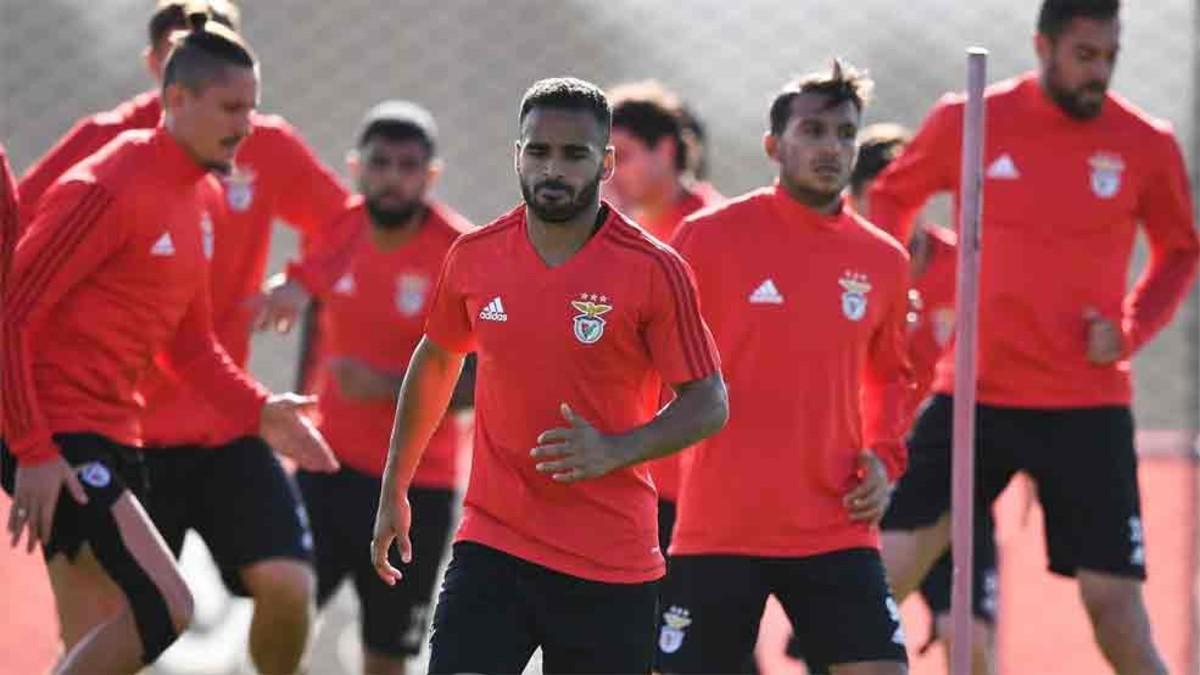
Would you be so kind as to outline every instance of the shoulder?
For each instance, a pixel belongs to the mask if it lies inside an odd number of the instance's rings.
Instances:
[[[246,139],[246,143],[260,144],[274,150],[298,148],[307,150],[308,146],[299,131],[282,116],[275,114],[266,114],[254,112],[251,117],[252,132]]]
[[[1156,150],[1161,150],[1163,146],[1175,146],[1177,142],[1173,126],[1170,122],[1151,114],[1117,93],[1109,92],[1106,103],[1115,123],[1125,132],[1135,134],[1139,141],[1148,143]]]
[[[92,180],[106,185],[112,189],[118,189],[124,185],[134,183],[155,165],[152,158],[155,153],[153,141],[154,129],[132,129],[122,132],[97,151],[71,168],[65,175],[77,179]]]
[[[894,237],[851,210],[847,209],[844,214],[844,221],[847,226],[846,230],[854,237],[862,248],[879,257],[883,265],[899,269],[906,274],[909,261],[909,255],[905,247],[897,241]]]
[[[769,206],[769,202],[772,191],[771,187],[764,187],[700,209],[686,218],[680,229],[681,237],[709,237],[725,231],[727,227],[752,221],[759,218]]]
[[[497,237],[510,235],[514,232],[518,232],[524,221],[524,205],[521,204],[505,214],[481,227],[470,230],[459,235],[451,247],[448,255],[457,258],[473,255],[477,251],[486,250],[483,248],[495,242]]]
[[[664,276],[674,285],[690,275],[690,268],[675,248],[659,240],[632,221],[614,211],[606,225],[597,236],[603,237],[613,256],[614,267],[626,269],[642,278]]]
[[[162,112],[159,94],[156,90],[144,92],[122,103],[110,110],[94,114],[84,119],[82,124],[99,128],[151,128],[157,126]]]

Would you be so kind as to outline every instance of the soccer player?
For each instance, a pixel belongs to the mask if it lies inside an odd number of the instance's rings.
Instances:
[[[720,195],[707,184],[697,184],[687,178],[688,153],[691,149],[685,142],[680,103],[673,94],[653,80],[616,86],[608,94],[613,110],[612,143],[616,153],[616,169],[607,186],[624,209],[644,228],[662,241],[668,241],[684,218],[696,211],[720,200]],[[650,463],[648,467],[658,492],[660,545],[663,552],[668,551],[674,522],[679,488],[682,454],[675,454]]]
[[[871,81],[839,60],[828,71],[810,74],[784,87],[771,105],[764,150],[779,167],[777,182],[686,220],[673,241],[695,271],[701,299],[723,358],[723,372],[736,399],[729,426],[691,450],[680,501],[659,631],[658,668],[665,673],[736,672],[753,651],[767,597],[775,594],[788,616],[804,656],[840,674],[905,673],[906,655],[897,607],[891,596],[880,557],[878,523],[887,505],[891,486],[905,468],[904,430],[910,377],[904,350],[909,261],[902,247],[847,208],[843,195],[855,160],[856,140]]]
[[[992,86],[986,95],[984,246],[980,282],[977,471],[977,509],[984,513],[1017,470],[1030,474],[1043,507],[1050,572],[1076,578],[1100,648],[1117,673],[1164,673],[1164,664],[1153,643],[1141,589],[1146,572],[1131,407],[1130,359],[1167,323],[1190,288],[1200,248],[1194,229],[1187,174],[1171,128],[1108,90],[1119,46],[1118,0],[1044,0],[1034,37],[1039,70]],[[898,488],[886,523],[885,551],[890,578],[899,597],[909,593],[948,544],[953,353],[950,349],[938,363],[931,402],[919,418],[912,437],[914,463]],[[903,154],[878,178],[870,193],[872,217],[884,228],[904,234],[911,228],[912,216],[933,192],[957,192],[964,103],[961,96],[946,96],[935,107]],[[1126,275],[1139,223],[1150,246],[1149,262],[1132,291],[1126,294]]]
[[[913,228],[908,244],[911,282],[907,346],[916,384],[911,401],[913,411],[926,399],[933,381],[936,362],[953,337],[957,254],[954,231],[925,222]],[[973,672],[978,675],[995,672],[994,651],[998,577],[993,521],[990,510],[980,514],[980,528],[975,537],[973,609]],[[868,192],[873,181],[901,153],[912,134],[899,125],[883,123],[869,126],[861,132],[858,157],[850,181],[850,201],[859,214],[869,211]],[[932,615],[931,635],[923,650],[940,640],[946,643],[945,653],[948,659],[952,625],[949,612],[953,562],[947,551],[935,564],[920,585],[920,592]]]
[[[729,413],[716,352],[700,313],[690,270],[677,254],[599,199],[599,184],[612,175],[615,159],[610,140],[611,110],[602,90],[572,77],[536,81],[521,101],[514,163],[525,202],[487,226],[462,236],[449,252],[432,302],[424,336],[411,360],[400,395],[372,546],[375,568],[387,583],[399,582],[402,573],[387,562],[389,547],[397,541],[403,561],[411,561],[409,488],[424,449],[443,416],[465,353],[475,351],[479,359],[474,454],[462,523],[435,612],[430,672],[519,672],[539,645],[547,672],[648,672],[652,663],[656,581],[665,572],[657,541],[656,494],[642,462],[683,449],[720,428]],[[659,411],[662,382],[673,385],[677,397]]]
[[[180,554],[187,529],[194,529],[207,544],[227,586],[236,594],[255,598],[249,643],[253,663],[264,672],[292,672],[298,668],[310,633],[315,584],[308,530],[295,487],[263,439],[229,428],[212,404],[167,371],[150,372],[141,388],[148,401],[142,418],[148,469],[156,489],[145,506],[173,552]],[[237,365],[246,368],[256,300],[264,278],[273,221],[277,218],[302,230],[308,252],[333,245],[331,231],[348,195],[332,172],[321,165],[292,127],[279,117],[254,113],[251,117],[251,131],[239,148],[231,170],[221,176],[221,206],[210,210],[212,232],[211,289],[215,334]],[[160,94],[148,91],[113,111],[86,118],[29,171],[19,186],[22,205],[32,207],[52,179],[125,129],[153,127],[161,116]],[[160,2],[148,25],[150,41],[144,56],[150,73],[160,79],[172,33],[184,27],[184,1]],[[212,2],[214,19],[235,29],[239,23],[236,7],[229,2]]]
[[[255,59],[237,36],[197,15],[164,66],[162,127],[128,132],[68,172],[46,194],[16,252],[0,328],[5,442],[2,453],[4,488],[14,496],[8,527],[15,545],[26,532],[29,548],[42,543],[67,649],[58,673],[134,672],[164,651],[191,620],[192,599],[167,548],[140,505],[147,488],[140,458],[139,385],[158,353],[180,377],[220,409],[232,427],[261,435],[311,468],[335,465],[327,445],[299,414],[304,401],[290,395],[272,396],[235,366],[212,334],[203,228],[207,170],[227,170],[257,102],[258,80]],[[92,600],[110,586],[122,594],[113,614],[97,616]]]
[[[380,675],[405,672],[407,659],[420,653],[436,579],[451,537],[461,465],[469,448],[469,421],[461,413],[472,405],[473,378],[461,378],[448,414],[437,427],[411,483],[413,564],[403,568],[404,578],[393,587],[379,579],[366,552],[370,543],[397,396],[406,365],[421,337],[434,286],[444,257],[457,236],[471,229],[466,219],[428,195],[441,167],[436,157],[436,128],[431,114],[408,101],[387,101],[370,109],[350,159],[350,173],[356,177],[360,194],[345,211],[343,226],[361,233],[345,250],[294,272],[307,275],[306,285],[321,291],[327,374],[319,388],[319,428],[328,440],[343,467],[336,475],[302,471],[296,476],[307,507],[314,536],[319,606],[324,605],[349,575],[360,600],[364,672]]]

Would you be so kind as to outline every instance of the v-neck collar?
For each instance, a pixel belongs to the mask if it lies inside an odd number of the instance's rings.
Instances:
[[[598,240],[606,235],[606,231],[612,227],[612,222],[618,217],[617,210],[606,201],[602,201],[598,215],[598,219],[602,219],[600,224],[585,243],[567,259],[555,266],[549,265],[535,247],[530,236],[527,206],[522,207],[520,228],[521,234],[521,247],[536,265],[536,269],[546,273],[556,273],[576,264],[578,260],[589,255],[590,251],[598,247]]]

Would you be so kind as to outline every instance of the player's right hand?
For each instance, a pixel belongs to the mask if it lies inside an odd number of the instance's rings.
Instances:
[[[289,333],[310,300],[309,294],[298,282],[289,279],[282,274],[275,274],[266,282],[263,294],[254,298],[251,310],[255,312],[254,330],[259,332],[272,329],[280,333]]]
[[[60,492],[64,483],[74,499],[81,504],[87,504],[88,498],[72,467],[59,455],[50,461],[32,466],[17,466],[15,487],[8,525],[11,536],[11,546],[18,546],[22,533],[28,528],[27,552],[32,552],[38,542],[45,544],[49,542]]]
[[[273,448],[282,454],[291,458],[303,469],[316,472],[334,472],[339,468],[339,464],[323,436],[304,413],[316,405],[316,397],[288,393],[270,396],[263,406],[260,421],[259,435]]]
[[[376,516],[371,547],[371,555],[374,568],[381,579],[390,586],[394,586],[403,577],[402,572],[389,562],[389,553],[392,543],[396,541],[403,562],[408,565],[412,560],[412,549],[409,533],[411,526],[411,508],[405,491],[400,491],[398,495],[388,494],[389,490],[385,482]]]

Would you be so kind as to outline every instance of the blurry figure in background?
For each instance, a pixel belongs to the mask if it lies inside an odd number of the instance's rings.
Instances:
[[[687,148],[686,154],[687,158],[685,172],[689,180],[697,184],[708,184],[710,168],[709,163],[709,151],[708,134],[706,126],[693,107],[686,102],[681,102],[679,109],[679,114],[683,128],[683,140]]]
[[[323,471],[337,467],[330,450],[300,412],[311,402],[289,395],[273,396],[236,366],[214,336],[209,301],[208,191],[217,189],[209,171],[228,172],[239,144],[251,130],[250,118],[258,99],[258,68],[254,56],[233,32],[196,12],[164,65],[162,96],[164,115],[159,128],[126,132],[69,171],[47,191],[15,252],[2,321],[4,446],[0,455],[0,478],[14,499],[8,525],[15,545],[27,528],[30,551],[40,541],[55,596],[65,650],[58,673],[131,673],[156,659],[191,621],[193,599],[158,531],[141,506],[150,484],[142,458],[141,383],[155,364],[168,369],[213,409],[217,421],[240,434],[262,436],[306,466]]]
[[[1153,640],[1143,595],[1146,566],[1131,399],[1131,358],[1167,324],[1192,286],[1199,250],[1187,173],[1177,141],[1169,126],[1108,91],[1121,41],[1118,0],[1043,0],[1033,41],[1039,69],[994,85],[987,90],[983,232],[979,309],[976,512],[985,515],[1018,470],[1033,478],[1043,511],[1050,572],[1076,579],[1100,649],[1116,673],[1164,674],[1166,670]],[[900,598],[914,590],[949,544],[954,350],[949,348],[937,365],[932,398],[922,410],[911,437],[914,461],[899,485],[885,522],[885,556],[893,588]],[[938,102],[903,153],[876,179],[869,192],[871,220],[903,239],[915,228],[914,217],[933,193],[959,191],[964,98],[950,94]],[[1139,228],[1146,235],[1150,258],[1132,291],[1126,291],[1128,267]]]
[[[471,229],[469,222],[430,194],[441,167],[436,155],[437,133],[431,113],[407,101],[386,101],[369,110],[348,163],[359,190],[343,215],[339,226],[359,232],[342,250],[328,252],[291,272],[322,299],[325,375],[319,387],[318,427],[327,438],[343,468],[334,475],[301,471],[296,476],[310,516],[315,546],[319,608],[325,605],[348,576],[352,580],[359,600],[364,672],[379,675],[401,674],[423,644],[433,592],[451,537],[462,465],[469,450],[470,421],[465,415],[472,405],[474,390],[473,359],[469,359],[451,399],[449,412],[434,432],[408,492],[413,514],[412,527],[413,564],[405,565],[395,555],[392,561],[405,575],[396,586],[385,584],[375,572],[368,552],[399,389],[409,360],[420,339],[443,259],[458,235]],[[284,291],[267,300],[267,325],[288,324],[298,308],[272,301],[294,297]]]
[[[606,187],[635,221],[660,240],[667,243],[684,218],[705,207],[719,202],[722,198],[711,187],[689,180],[688,172],[690,146],[686,143],[680,103],[675,95],[653,81],[617,85],[608,92],[613,111],[612,143],[616,152],[616,171]],[[661,551],[668,552],[675,519],[683,452],[650,463],[649,468],[659,496],[659,532]],[[663,394],[669,398],[669,390]]]
[[[898,675],[906,672],[905,642],[880,556],[878,523],[887,506],[892,484],[904,470],[910,380],[905,351],[909,259],[900,245],[849,209],[844,192],[856,157],[857,135],[872,83],[864,74],[836,60],[830,69],[789,82],[774,98],[762,147],[777,167],[776,182],[686,219],[672,242],[694,269],[701,303],[723,357],[722,371],[736,397],[727,428],[689,449],[659,621],[657,669],[665,673],[739,672],[753,653],[766,602],[773,594],[784,608],[804,654],[839,675]]]
[[[173,552],[179,555],[187,529],[195,529],[210,550],[227,586],[235,594],[255,598],[255,612],[250,634],[250,652],[256,667],[267,672],[289,672],[297,669],[307,644],[315,583],[310,561],[308,527],[293,483],[266,444],[229,427],[209,402],[165,370],[156,370],[141,386],[147,405],[142,418],[148,468],[156,488],[146,507]],[[320,164],[291,125],[277,116],[251,113],[250,130],[229,169],[220,175],[220,205],[210,210],[211,296],[214,331],[234,362],[243,368],[248,364],[250,337],[270,246],[272,223],[278,218],[302,231],[306,255],[333,244],[342,235],[327,228],[344,207],[347,194],[333,173]],[[60,174],[126,129],[155,128],[163,114],[158,90],[142,94],[114,109],[82,120],[28,171],[18,187],[23,212],[35,210],[42,194]],[[185,28],[185,1],[160,1],[148,24],[149,43],[143,55],[150,74],[160,80],[173,33]],[[216,0],[208,4],[214,21],[236,30],[240,14],[232,3]]]
[[[910,256],[910,311],[908,319],[908,353],[916,384],[910,404],[914,412],[928,395],[933,382],[935,365],[953,338],[957,263],[956,236],[953,230],[922,221],[913,230],[907,245]],[[998,577],[994,522],[990,512],[982,515],[975,537],[973,608],[975,618],[973,642],[973,675],[986,675],[995,672],[994,652]],[[874,124],[861,132],[858,159],[850,180],[851,203],[860,214],[869,211],[868,194],[872,181],[901,153],[912,136],[908,130],[896,124]],[[953,562],[948,551],[940,558],[920,585],[920,592],[930,610],[932,619],[931,636],[922,651],[940,639],[945,643],[947,660],[951,638],[950,597]],[[910,462],[919,460],[914,454]]]

